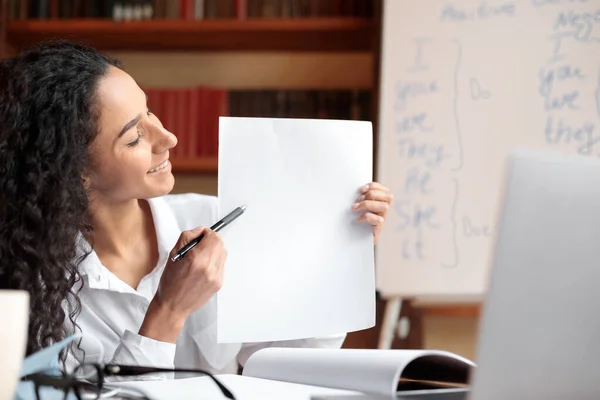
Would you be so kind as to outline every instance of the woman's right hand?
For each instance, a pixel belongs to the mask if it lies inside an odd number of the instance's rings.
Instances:
[[[138,334],[157,340],[168,342],[175,342],[188,315],[204,305],[222,287],[224,267],[227,254],[220,236],[209,229],[200,227],[189,231],[183,231],[171,254],[162,274],[158,289],[149,307],[142,325]],[[204,238],[181,259],[177,262],[173,262],[169,259],[180,249],[194,239],[203,234]]]

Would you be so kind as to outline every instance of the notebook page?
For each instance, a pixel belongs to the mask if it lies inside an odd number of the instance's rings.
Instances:
[[[450,358],[474,367],[471,361],[448,352],[428,350],[391,350],[355,349],[278,348],[273,347],[260,350],[251,356],[245,365],[243,375],[281,381],[293,382],[319,386],[351,390],[391,397],[395,396],[400,374],[410,362],[421,356],[436,355]]]

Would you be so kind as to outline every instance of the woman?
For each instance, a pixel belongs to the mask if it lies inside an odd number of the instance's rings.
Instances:
[[[219,235],[207,229],[217,219],[216,198],[197,194],[167,195],[175,185],[167,155],[178,141],[147,108],[145,94],[117,62],[88,47],[61,42],[36,46],[0,64],[0,275],[0,288],[26,289],[31,294],[31,312],[27,352],[32,353],[74,332],[81,331],[83,340],[69,355],[72,362],[85,360],[156,366],[201,368],[214,372],[234,372],[258,348],[271,345],[340,347],[344,336],[273,343],[247,344],[216,344],[216,294],[221,285],[226,252]],[[379,236],[391,199],[389,190],[376,182],[364,189],[355,209],[360,220],[373,225],[375,241]],[[175,266],[169,260],[169,254],[203,232],[207,237]]]

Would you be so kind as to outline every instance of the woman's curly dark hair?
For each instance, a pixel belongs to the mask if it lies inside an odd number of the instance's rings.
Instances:
[[[77,250],[79,234],[90,234],[91,228],[87,223],[88,199],[85,184],[85,175],[90,165],[90,145],[97,134],[99,114],[97,92],[99,80],[107,74],[110,66],[121,68],[120,63],[89,47],[60,41],[35,45],[14,57],[0,62],[0,289],[21,289],[30,293],[30,313],[27,348],[27,355],[60,340],[70,332],[69,322],[73,329],[77,326],[75,320],[82,307],[77,294],[81,281],[77,266],[86,255]]]

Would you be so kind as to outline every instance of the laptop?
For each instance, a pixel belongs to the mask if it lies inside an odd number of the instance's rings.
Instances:
[[[510,154],[506,173],[504,198],[488,289],[480,323],[476,356],[477,366],[471,378],[470,400],[545,399],[600,399],[600,159],[596,158],[528,150],[519,150]]]

